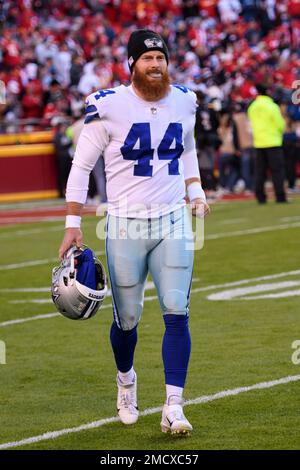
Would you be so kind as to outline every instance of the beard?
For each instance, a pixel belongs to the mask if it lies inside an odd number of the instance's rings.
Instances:
[[[160,80],[153,80],[147,76],[147,73],[143,73],[138,70],[138,68],[134,68],[132,79],[133,84],[138,90],[146,101],[157,101],[165,97],[169,91],[170,83],[170,78],[167,70],[163,72]],[[151,70],[151,72],[155,72],[155,70]]]

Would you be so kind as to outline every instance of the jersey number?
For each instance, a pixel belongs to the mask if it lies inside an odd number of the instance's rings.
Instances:
[[[134,167],[134,176],[152,177],[153,168],[149,161],[153,159],[154,150],[151,146],[151,140],[150,123],[135,123],[132,126],[125,140],[124,144],[120,150],[125,160],[130,160],[137,161],[137,163]],[[158,147],[157,151],[159,160],[170,160],[168,167],[168,175],[179,175],[179,165],[178,161],[184,149],[182,142],[183,131],[181,123],[170,123],[161,142]],[[139,139],[139,148],[134,148],[137,143]]]

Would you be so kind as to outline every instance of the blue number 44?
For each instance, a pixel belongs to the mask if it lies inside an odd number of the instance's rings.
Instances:
[[[150,162],[153,158],[154,150],[151,146],[151,138],[150,123],[135,123],[132,126],[125,140],[124,145],[120,148],[123,158],[126,160],[132,160],[137,162],[134,167],[134,175],[137,176],[151,177],[153,173],[153,168]],[[184,149],[182,144],[183,136],[182,123],[170,123],[161,142],[158,147],[157,151],[159,160],[170,160],[168,167],[168,175],[179,175],[179,165],[178,161]],[[137,144],[139,140],[139,148],[134,148]]]

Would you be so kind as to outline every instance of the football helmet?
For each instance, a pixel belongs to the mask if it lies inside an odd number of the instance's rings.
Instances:
[[[66,252],[60,265],[52,269],[52,284],[51,289],[52,299],[58,311],[63,315],[68,318],[76,320],[85,320],[94,316],[102,304],[107,293],[107,284],[105,270],[99,259],[95,255],[93,251],[86,246],[79,248],[73,246]]]

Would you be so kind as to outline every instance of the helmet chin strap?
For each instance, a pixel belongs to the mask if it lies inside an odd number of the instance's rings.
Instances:
[[[75,274],[75,263],[74,250],[71,254],[70,261],[70,271],[69,275],[70,281],[70,285],[72,285],[74,284]]]
[[[83,251],[82,250],[82,248],[78,249],[76,246],[72,246],[69,250],[66,256],[68,257],[69,255],[70,259],[70,271],[69,273],[70,285],[72,285],[74,284],[75,276],[75,252],[79,250]],[[84,244],[83,246],[85,246]]]

